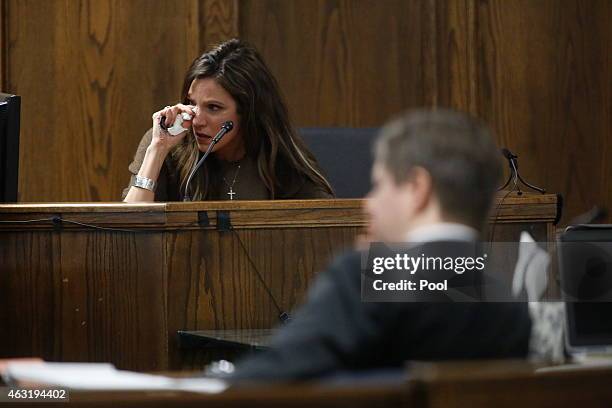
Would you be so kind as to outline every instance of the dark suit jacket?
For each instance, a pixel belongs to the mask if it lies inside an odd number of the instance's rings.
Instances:
[[[352,253],[339,258],[324,272],[320,274],[310,291],[306,302],[297,312],[290,323],[280,328],[269,349],[238,363],[230,380],[266,381],[307,379],[325,375],[338,371],[401,367],[407,360],[430,360],[504,358],[524,358],[527,354],[531,324],[526,303],[370,303],[361,301],[361,254]]]

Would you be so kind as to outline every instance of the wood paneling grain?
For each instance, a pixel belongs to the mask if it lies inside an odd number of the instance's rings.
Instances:
[[[612,3],[606,0],[585,1],[579,0],[510,1],[482,0],[360,1],[322,0],[314,4],[310,1],[246,0],[240,3],[240,34],[260,49],[286,94],[291,112],[298,126],[379,126],[398,112],[415,107],[450,107],[471,113],[483,119],[494,129],[498,142],[519,154],[520,171],[524,178],[566,198],[565,222],[596,204],[612,207],[612,167],[607,157],[611,149],[612,119],[612,24]]]
[[[380,126],[391,116],[409,108],[428,106],[451,106],[476,113],[476,51],[473,46],[477,30],[475,0],[447,1],[424,0],[411,2],[399,1],[319,1],[315,7],[311,1],[266,1],[248,0],[240,3],[241,35],[258,47],[277,76],[288,100],[298,126]]]
[[[4,335],[0,337],[0,354],[4,357],[37,356],[50,361],[89,361],[110,362],[119,367],[141,370],[157,370],[167,367],[165,281],[164,254],[161,237],[153,235],[99,232],[39,232],[0,233],[0,298],[2,302],[0,322]]]
[[[283,309],[288,311],[300,301],[316,272],[322,270],[335,253],[351,245],[363,223],[359,222],[362,204],[360,200],[331,201],[254,202],[251,211],[247,202],[227,203],[227,211],[233,217],[232,206],[236,207],[235,232],[219,232],[212,226],[196,226],[186,230],[163,212],[180,213],[181,209],[195,217],[199,212],[217,212],[221,203],[149,204],[130,206],[115,204],[85,205],[79,210],[74,204],[34,205],[0,205],[0,332],[12,334],[0,337],[0,357],[37,355],[52,361],[108,361],[121,368],[152,371],[180,365],[181,357],[175,340],[177,331],[187,328],[270,327],[277,323],[278,313],[256,274],[251,260]],[[48,222],[19,223],[19,221],[47,218],[54,215],[63,219],[87,220],[94,225],[52,224]],[[250,211],[258,214],[243,225],[239,215]],[[343,226],[337,217],[347,213],[348,224]],[[338,215],[331,225],[327,223],[334,212]],[[277,225],[270,228],[267,220],[275,220]],[[322,217],[311,216],[318,211]]]
[[[171,367],[181,367],[181,354],[178,349],[176,333],[181,330],[252,328],[269,328],[280,324],[278,305],[281,311],[289,313],[294,307],[302,302],[302,298],[316,273],[324,270],[334,255],[352,246],[359,229],[354,227],[327,228],[313,227],[311,228],[257,229],[223,232],[206,230],[170,233],[167,237],[168,279],[171,283],[169,297],[169,340]]]
[[[565,222],[595,205],[612,206],[612,190],[609,185],[612,174],[607,156],[610,150],[612,79],[610,63],[612,31],[608,22],[612,16],[610,2],[603,1],[587,2],[576,1],[506,2],[489,1],[478,3],[478,49],[480,53],[478,75],[480,116],[494,128],[501,146],[507,146],[518,154],[521,174],[530,182],[566,196]]]
[[[0,338],[0,348],[3,357],[37,356],[52,359],[60,354],[60,332],[61,300],[57,294],[61,284],[59,250],[59,234],[47,231],[45,232],[21,232],[13,234],[0,234],[0,298],[3,305],[0,309],[0,325],[3,334]]]
[[[240,35],[257,46],[279,81],[297,126],[378,126],[391,116],[404,108],[421,106],[430,97],[433,79],[423,67],[431,51],[430,25],[433,23],[428,1],[409,2],[401,1],[319,1],[300,0],[291,2],[277,1],[245,1],[240,3]],[[397,46],[408,43],[416,45],[412,47]]]
[[[85,201],[118,200],[129,178],[127,167],[143,134],[150,125],[152,112],[178,99],[184,71],[199,51],[199,27],[197,1],[142,0],[125,2],[117,0],[31,1],[8,1],[8,91],[22,96],[22,114],[20,168],[20,201]]]
[[[478,116],[477,83],[476,71],[478,63],[475,42],[477,33],[476,0],[458,0],[456,1],[437,1],[435,7],[436,21],[432,28],[432,34],[435,38],[435,73],[437,85],[435,89],[437,105],[457,109]],[[428,66],[424,66],[423,70],[428,70]]]
[[[200,53],[205,51],[214,45],[232,38],[238,37],[239,33],[239,19],[238,15],[239,5],[238,0],[202,0],[200,3],[200,11],[199,20],[202,28],[200,31],[200,42],[201,46]]]
[[[5,0],[0,3],[0,92],[6,93],[8,81],[8,72],[7,68],[8,60],[8,37],[7,4]]]
[[[612,67],[610,63],[612,48],[612,4],[608,1],[536,1],[521,0],[512,2],[500,1],[478,1],[478,51],[479,115],[492,126],[502,146],[506,146],[519,156],[520,171],[524,178],[553,192],[559,192],[566,197],[566,221],[598,204],[612,207],[612,167],[609,162],[612,132]]]
[[[597,203],[612,208],[612,166],[607,158],[612,130],[612,3],[607,0],[513,0],[419,0],[415,1],[335,0],[188,0],[176,3],[169,0],[134,1],[104,0],[45,1],[4,0],[0,16],[3,47],[2,62],[3,90],[22,95],[22,132],[20,176],[20,201],[82,201],[117,200],[128,179],[127,167],[153,111],[177,99],[184,71],[193,58],[215,43],[239,35],[259,48],[277,78],[297,126],[378,126],[406,108],[451,106],[482,118],[494,128],[499,143],[518,153],[522,173],[526,179],[566,198],[565,222]]]
[[[158,370],[167,367],[167,353],[164,343],[166,328],[166,296],[165,255],[161,236],[154,234],[99,232],[65,232],[61,236],[62,276],[62,333],[71,334],[63,336],[61,361],[89,361],[112,362],[119,367],[141,370]]]

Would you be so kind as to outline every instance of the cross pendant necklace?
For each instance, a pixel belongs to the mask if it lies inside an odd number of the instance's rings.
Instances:
[[[223,180],[228,187],[229,187],[229,191],[227,194],[230,198],[230,200],[234,200],[234,195],[236,195],[236,193],[233,189],[234,184],[235,185],[239,171],[240,171],[241,165],[239,164],[238,163],[236,171],[234,175],[233,180],[231,184],[229,184],[224,176],[223,175]]]

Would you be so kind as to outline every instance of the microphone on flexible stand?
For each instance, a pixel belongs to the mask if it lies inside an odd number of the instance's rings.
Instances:
[[[225,134],[229,132],[233,129],[234,125],[232,121],[227,121],[222,124],[221,128],[217,134],[213,138],[211,142],[206,151],[202,157],[193,168],[188,177],[185,186],[185,192],[183,200],[184,202],[191,201],[191,197],[189,195],[189,187],[191,180],[194,175],[204,162],[212,150],[215,144],[219,142]]]
[[[225,121],[222,125],[219,131],[212,140],[211,143],[204,154],[191,171],[185,185],[185,192],[183,201],[191,201],[191,197],[189,195],[189,185],[193,176],[201,166],[212,150],[215,144],[219,142],[224,135],[232,130],[234,125],[232,121]],[[262,276],[250,256],[248,251],[237,232],[232,228],[230,223],[230,231],[234,232],[234,233],[253,268],[259,281],[272,301],[276,309],[278,310],[281,323],[285,324],[290,322],[292,318],[288,313],[282,310]]]
[[[508,160],[510,169],[510,174],[505,184],[496,191],[502,190],[509,185],[512,180],[513,182],[513,188],[512,190],[516,189],[518,195],[522,195],[522,192],[519,186],[519,181],[525,186],[541,193],[545,195],[545,190],[541,188],[535,186],[523,180],[518,171],[518,156],[514,154],[508,149],[504,147],[501,150],[503,156]]]

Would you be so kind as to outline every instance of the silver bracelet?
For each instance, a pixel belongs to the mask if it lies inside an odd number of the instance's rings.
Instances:
[[[148,190],[152,192],[155,192],[156,185],[155,181],[152,180],[148,178],[136,175],[133,180],[133,181],[132,185],[136,187]]]

